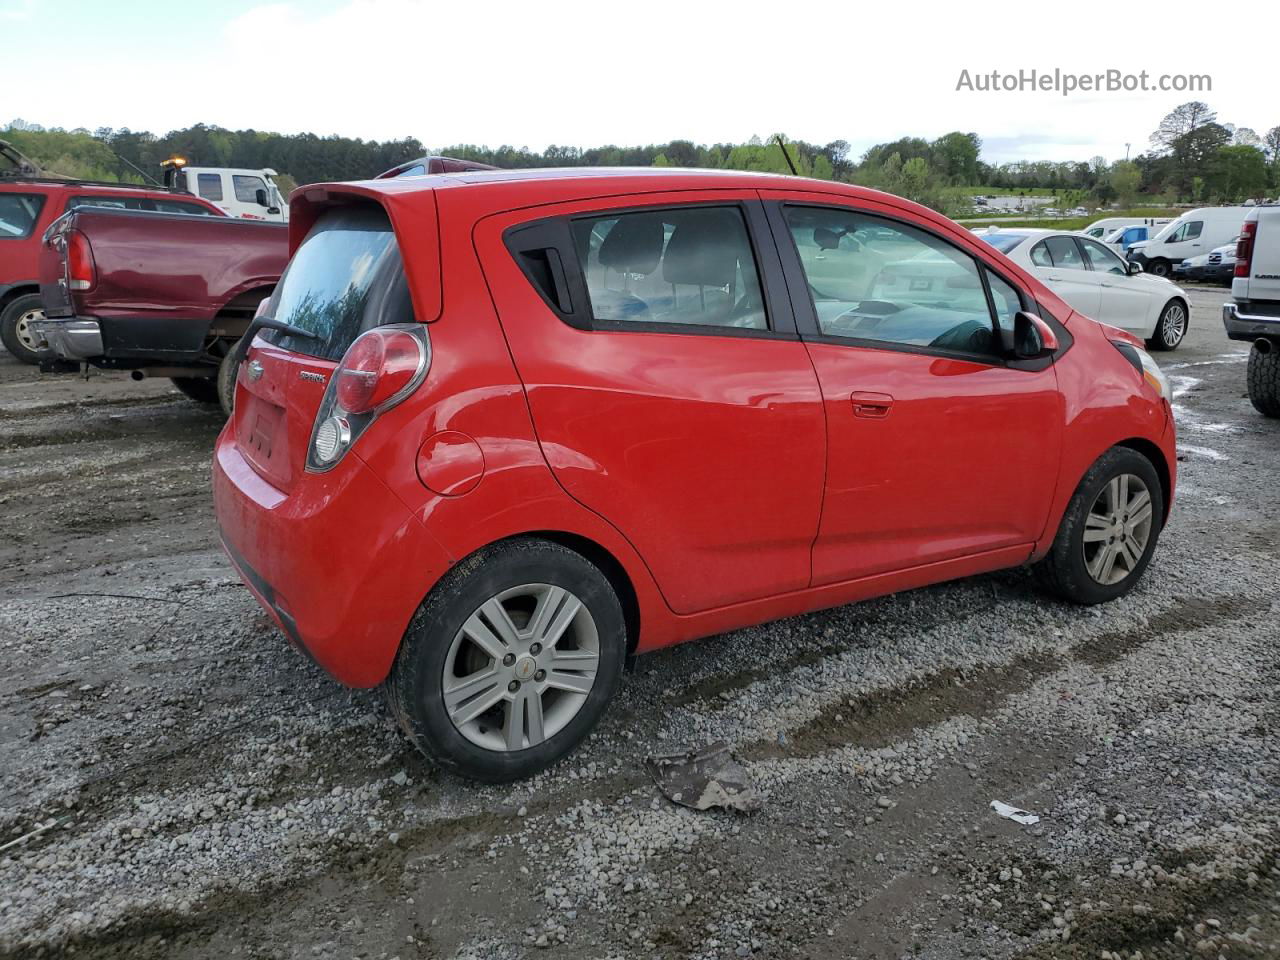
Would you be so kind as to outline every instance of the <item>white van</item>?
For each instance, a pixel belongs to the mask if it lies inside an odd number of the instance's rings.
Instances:
[[[1198,256],[1230,242],[1240,235],[1242,224],[1252,208],[1245,206],[1226,206],[1196,209],[1187,211],[1164,227],[1151,240],[1135,243],[1130,249],[1128,259],[1140,263],[1146,272],[1163,277],[1171,276],[1173,264]]]
[[[1168,223],[1173,218],[1146,218],[1111,217],[1097,220],[1079,232],[1085,235],[1098,240],[1104,241],[1107,236],[1122,228],[1145,226],[1149,228],[1158,226]]]
[[[278,174],[271,168],[254,169],[187,167],[178,173],[178,187],[213,203],[232,217],[257,220],[288,221],[288,206],[272,178]]]

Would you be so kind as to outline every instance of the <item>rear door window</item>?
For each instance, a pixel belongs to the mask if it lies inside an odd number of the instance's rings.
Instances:
[[[1048,238],[1044,241],[1055,268],[1084,270],[1085,266],[1083,258],[1074,238],[1065,236],[1056,236]]]
[[[360,333],[382,324],[414,321],[414,315],[399,248],[388,217],[379,205],[359,205],[331,209],[321,214],[292,258],[268,308],[273,317],[318,335],[313,339],[265,329],[260,336],[280,348],[337,362]]]
[[[223,200],[223,191],[222,178],[220,174],[200,173],[197,178],[198,193],[200,197],[210,201],[217,202]]]
[[[767,330],[768,325],[759,277],[743,214],[735,207],[687,207],[576,219],[572,225],[572,235],[579,263],[586,281],[594,321],[610,323],[648,323]]]
[[[44,202],[44,196],[39,194],[16,193],[0,192],[0,238],[24,238],[30,235],[38,218]]]

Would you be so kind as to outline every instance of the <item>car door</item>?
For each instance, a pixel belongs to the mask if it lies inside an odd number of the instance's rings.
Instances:
[[[1062,436],[1063,408],[1052,363],[1007,362],[1001,354],[996,324],[1010,330],[1017,310],[1034,306],[1024,292],[956,238],[943,236],[890,206],[862,200],[855,207],[825,194],[765,192],[800,331],[818,375],[826,409],[828,449],[822,519],[813,554],[813,584],[839,582],[968,556],[1015,556],[1042,535],[1055,485]]]
[[[800,341],[761,206],[753,191],[696,191],[578,202],[490,217],[476,229],[477,248],[525,391],[538,438],[551,470],[569,495],[610,522],[638,549],[673,611],[686,614],[803,588],[810,582],[810,551],[818,526],[824,484],[825,430],[822,397],[808,354]]]
[[[1070,235],[1049,235],[1031,248],[1031,258],[1037,273],[1055,293],[1081,313],[1092,318],[1097,318],[1101,302],[1101,280],[1087,270],[1083,255]]]
[[[1103,245],[1084,237],[1076,238],[1090,271],[1099,280],[1100,306],[1096,319],[1146,337],[1151,334],[1154,326],[1155,287],[1152,281],[1139,275],[1131,276],[1124,261]]]

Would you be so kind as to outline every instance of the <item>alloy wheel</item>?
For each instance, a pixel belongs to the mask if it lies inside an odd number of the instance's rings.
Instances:
[[[1161,318],[1161,336],[1166,347],[1172,348],[1177,346],[1185,334],[1186,328],[1186,312],[1181,304],[1176,302],[1168,305]]]
[[[481,604],[467,619],[453,639],[445,659],[442,681],[443,705],[453,725],[467,740],[485,749],[501,752],[519,751],[540,744],[562,730],[583,707],[595,683],[601,645],[595,621],[585,604],[570,591],[550,584],[526,584],[505,590]]]
[[[1082,544],[1086,569],[1093,580],[1101,585],[1108,586],[1121,582],[1136,570],[1146,551],[1152,530],[1153,517],[1152,498],[1146,483],[1137,475],[1125,473],[1112,478],[1100,492],[1086,518]]]
[[[39,352],[41,348],[33,328],[32,324],[44,319],[45,315],[43,310],[38,308],[26,311],[17,318],[15,329],[16,337],[23,347],[33,352]]]

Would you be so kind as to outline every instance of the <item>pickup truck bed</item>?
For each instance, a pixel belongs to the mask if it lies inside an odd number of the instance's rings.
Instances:
[[[43,239],[39,265],[40,290],[46,316],[35,328],[52,355],[40,362],[45,371],[77,371],[81,364],[172,377],[183,392],[198,399],[219,400],[213,380],[248,326],[259,302],[272,292],[288,259],[288,225],[228,218],[181,215],[85,207],[71,211],[50,226]]]

